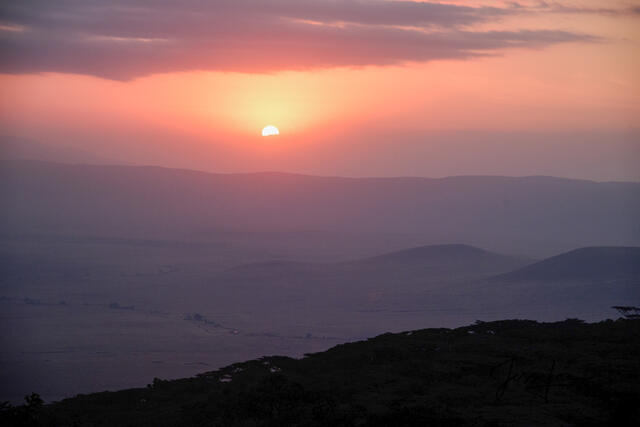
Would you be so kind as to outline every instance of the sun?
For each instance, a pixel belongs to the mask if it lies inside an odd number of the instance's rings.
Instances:
[[[269,126],[264,127],[262,131],[262,136],[270,136],[279,135],[279,131],[278,128],[272,125],[267,125]]]

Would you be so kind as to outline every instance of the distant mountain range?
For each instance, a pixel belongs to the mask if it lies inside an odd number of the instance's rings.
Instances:
[[[541,257],[584,246],[640,246],[640,183],[582,181],[547,177],[523,177],[467,176],[438,179],[420,178],[365,178],[359,179],[309,176],[279,173],[216,174],[156,167],[72,165],[29,161],[9,161],[0,165],[0,195],[3,201],[2,230],[14,233],[74,233],[80,235],[125,236],[190,236],[205,239],[220,231],[299,233],[301,242],[309,231],[331,235],[358,234],[393,240],[395,248],[414,246],[419,242],[430,244],[457,242],[488,248],[499,252]],[[323,244],[330,250],[339,250],[338,239],[329,236]]]

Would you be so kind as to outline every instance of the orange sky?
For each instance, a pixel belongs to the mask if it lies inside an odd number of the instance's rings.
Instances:
[[[588,35],[594,39],[551,43],[535,41],[483,51],[481,57],[410,60],[387,64],[306,65],[295,70],[296,59],[277,52],[287,63],[274,70],[216,69],[150,70],[120,80],[90,74],[74,63],[62,72],[48,69],[11,69],[0,75],[0,126],[2,135],[34,140],[51,145],[77,147],[108,158],[136,163],[186,167],[226,172],[276,169],[301,173],[352,175],[413,175],[434,176],[475,173],[522,175],[538,173],[599,179],[640,179],[633,161],[639,161],[640,73],[640,13],[630,12],[639,2],[557,2],[566,9],[552,12],[538,9],[463,26],[462,31],[505,32],[548,30]],[[3,22],[0,32],[12,36],[28,31],[29,25]],[[261,138],[260,129],[269,123],[279,127],[281,136]],[[505,2],[449,2],[474,6],[485,5],[504,7]],[[476,163],[468,160],[468,155],[478,158]],[[334,55],[322,61],[335,61]],[[223,67],[238,67],[234,62]]]

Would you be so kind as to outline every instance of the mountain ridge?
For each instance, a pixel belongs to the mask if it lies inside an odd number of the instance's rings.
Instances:
[[[284,174],[221,174],[147,166],[90,166],[55,164],[43,162],[15,162],[0,168],[0,194],[6,202],[1,226],[16,232],[66,230],[79,234],[171,237],[197,234],[216,229],[233,230],[288,231],[321,230],[330,233],[358,233],[395,239],[394,247],[413,246],[418,242],[430,244],[446,241],[456,241],[501,252],[539,257],[577,247],[600,245],[640,245],[640,230],[637,226],[640,215],[640,183],[595,182],[543,177],[361,178],[320,177]]]
[[[0,158],[0,162],[7,165],[34,164],[80,168],[131,169],[142,169],[171,172],[182,172],[206,175],[219,176],[281,176],[358,181],[374,180],[395,181],[421,181],[445,181],[486,179],[511,180],[539,180],[537,179],[556,181],[579,182],[599,184],[623,184],[640,185],[640,181],[609,180],[601,181],[584,178],[575,178],[547,175],[504,175],[482,174],[449,175],[440,177],[418,176],[354,176],[311,174],[273,170],[262,170],[247,172],[221,172],[196,169],[149,164],[128,164],[115,160],[106,159],[102,162],[95,163],[87,162],[78,162],[68,163],[55,160],[44,160],[32,158]],[[114,163],[104,163],[108,160]]]

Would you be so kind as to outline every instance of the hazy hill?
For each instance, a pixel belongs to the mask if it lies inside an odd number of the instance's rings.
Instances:
[[[586,324],[576,320],[553,323],[511,320],[482,323],[456,329],[426,329],[396,334],[386,334],[364,341],[340,345],[325,352],[312,354],[300,359],[273,356],[236,364],[192,378],[170,381],[155,379],[145,388],[81,395],[44,407],[32,398],[30,406],[2,409],[0,419],[9,425],[20,422],[30,425],[92,425],[171,426],[175,425],[276,426],[301,425],[307,426],[348,425],[385,426],[501,426],[630,425],[640,416],[637,403],[640,397],[637,375],[640,370],[640,321],[623,320]]]
[[[575,250],[542,260],[510,272],[474,282],[455,291],[469,306],[489,307],[499,312],[511,311],[528,317],[547,318],[557,318],[560,312],[572,316],[591,319],[601,319],[612,305],[640,305],[640,247],[589,247]]]
[[[390,285],[400,289],[404,281],[427,283],[434,280],[448,281],[467,277],[476,278],[491,274],[510,271],[530,263],[529,259],[498,254],[467,245],[453,244],[451,245],[433,245],[417,247],[352,261],[332,263],[312,263],[281,261],[271,261],[246,264],[235,267],[221,274],[227,280],[260,280],[262,284],[266,280],[274,280],[292,278],[298,275],[322,275],[333,278],[342,277],[344,287],[366,286],[382,281],[394,281]]]
[[[494,273],[500,271],[508,271],[529,263],[530,259],[499,254],[488,251],[468,245],[455,244],[447,245],[433,245],[417,247],[394,252],[344,264],[354,267],[368,268],[376,270],[393,269],[398,273],[405,272],[426,278],[449,278],[469,276],[477,276]]]
[[[393,238],[394,247],[415,246],[418,241],[427,244],[458,242],[487,248],[501,252],[541,256],[583,246],[604,245],[640,245],[640,184],[611,182],[604,183],[546,177],[522,177],[467,176],[438,179],[420,178],[365,178],[359,179],[307,176],[281,173],[217,174],[155,167],[66,165],[52,163],[23,161],[3,163],[0,168],[0,195],[3,201],[2,227],[13,232],[44,232],[131,236],[187,235],[204,237],[217,230],[305,232],[311,230],[332,233],[359,233]],[[326,248],[339,247],[339,243],[326,241]]]
[[[509,271],[530,263],[527,259],[502,255],[465,245],[436,245],[413,248],[349,262],[329,263],[312,263],[276,261],[253,263],[238,266],[215,276],[208,285],[210,292],[215,292],[218,298],[225,298],[228,302],[235,301],[239,306],[264,305],[271,307],[292,306],[294,300],[307,306],[358,308],[375,296],[374,300],[390,304],[405,295],[432,291],[447,287],[450,291],[453,282],[469,279],[477,279],[492,274]]]
[[[465,245],[436,245],[414,248],[350,262],[334,263],[267,262],[242,265],[215,276],[207,286],[216,299],[223,298],[239,310],[254,310],[258,312],[303,308],[320,312],[338,307],[346,311],[367,310],[423,312],[424,319],[436,318],[439,312],[449,311],[460,316],[475,313],[476,318],[492,318],[508,316],[554,319],[562,313],[593,319],[601,318],[613,305],[640,304],[640,248],[626,247],[594,247],[579,249],[537,262],[517,257],[502,255]]]
[[[640,247],[590,247],[578,249],[549,258],[509,273],[498,276],[496,280],[525,282],[590,281],[633,279],[640,280]]]

